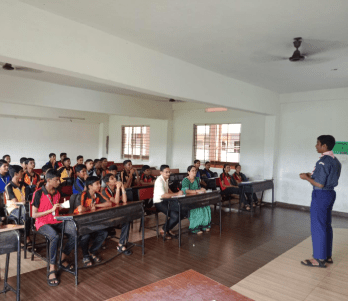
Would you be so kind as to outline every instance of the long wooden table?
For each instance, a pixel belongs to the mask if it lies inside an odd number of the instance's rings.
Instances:
[[[6,262],[4,278],[4,289],[0,293],[0,294],[5,293],[9,291],[13,291],[16,295],[16,300],[19,301],[20,299],[20,278],[21,256],[21,252],[20,235],[19,230],[24,230],[24,225],[5,225],[0,227],[0,255],[6,254]],[[9,285],[7,281],[8,281],[8,272],[10,260],[10,252],[17,252],[17,280],[16,289]]]
[[[132,243],[129,243],[130,247],[139,246],[142,248],[142,255],[144,255],[144,209],[142,201],[137,201],[124,204],[120,204],[113,207],[99,209],[95,211],[91,211],[77,214],[72,214],[56,216],[55,219],[63,222],[62,232],[60,246],[59,266],[61,267],[61,263],[62,249],[65,225],[66,222],[73,222],[75,226],[75,271],[68,271],[75,276],[75,285],[78,285],[78,269],[82,269],[87,267],[78,268],[77,252],[78,242],[78,237],[87,234],[92,233],[96,231],[105,229],[133,221],[140,218],[142,221],[142,244],[140,245]],[[106,263],[122,253],[120,253],[115,255],[111,258],[101,263],[92,265],[91,267]]]
[[[212,205],[219,204],[219,219],[220,235],[221,233],[221,204],[221,196],[220,191],[214,191],[195,195],[185,196],[181,197],[177,196],[170,198],[165,198],[161,200],[168,201],[168,206],[166,218],[166,225],[168,220],[168,215],[170,208],[171,203],[177,202],[179,209],[179,247],[181,247],[181,210],[187,211],[198,208]]]
[[[272,189],[272,208],[274,205],[274,184],[273,179],[269,179],[271,180],[253,181],[243,182],[239,184],[240,194],[240,198],[241,200],[239,206],[239,210],[241,210],[241,204],[245,197],[245,193],[250,193],[252,194],[258,192],[262,192],[261,198],[261,202],[262,202],[263,196],[265,190]],[[253,212],[253,206],[250,206],[251,208],[250,212]]]

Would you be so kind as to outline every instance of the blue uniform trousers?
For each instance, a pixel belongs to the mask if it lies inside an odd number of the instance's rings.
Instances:
[[[313,190],[312,195],[311,210],[310,208],[311,216],[311,229],[313,249],[313,258],[318,259],[326,259],[332,256],[332,247],[333,235],[331,223],[332,221],[331,215],[333,206],[336,198],[336,192],[333,190]]]

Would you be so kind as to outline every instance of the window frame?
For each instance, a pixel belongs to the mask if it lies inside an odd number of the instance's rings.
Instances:
[[[192,154],[193,160],[200,160],[202,163],[202,159],[198,158],[196,158],[196,147],[198,144],[196,140],[197,132],[197,127],[200,126],[208,126],[217,125],[215,126],[222,125],[240,125],[239,142],[239,147],[238,145],[239,153],[239,162],[221,161],[215,160],[217,161],[209,160],[203,160],[208,161],[211,163],[211,167],[216,168],[222,168],[224,164],[228,163],[229,164],[233,166],[240,163],[241,157],[240,148],[241,150],[241,141],[242,127],[242,123],[238,123],[236,122],[234,123],[201,123],[193,124],[193,143]],[[205,150],[204,147],[203,150]],[[221,153],[221,149],[220,152]],[[221,154],[220,155],[221,158]]]
[[[150,138],[151,132],[150,125],[122,125],[121,128],[121,158],[124,159],[144,161],[149,161],[150,153]],[[148,128],[149,133],[148,144],[148,155],[142,155],[144,135],[145,134],[141,133],[141,138],[142,142],[140,144],[140,155],[137,155],[133,154],[133,148],[134,150],[133,141],[131,145],[132,153],[131,155],[127,154],[124,153],[125,147],[125,139],[124,135],[125,131],[125,128],[131,128],[129,127],[133,128],[132,131],[133,132],[135,127],[136,128],[141,128],[145,127]]]

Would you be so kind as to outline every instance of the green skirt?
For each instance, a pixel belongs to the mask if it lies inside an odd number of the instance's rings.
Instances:
[[[196,233],[202,230],[205,231],[206,229],[211,227],[211,210],[210,206],[205,206],[207,207],[203,207],[190,210],[189,219],[188,217],[190,224],[189,229],[192,233]]]

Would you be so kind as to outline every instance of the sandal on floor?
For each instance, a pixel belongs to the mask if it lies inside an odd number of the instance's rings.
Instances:
[[[329,264],[333,264],[333,262],[332,257],[329,257],[324,261]]]
[[[127,250],[127,247],[123,245],[118,245],[117,248],[118,253],[122,253],[127,256],[131,255],[134,253],[130,250]],[[123,249],[124,248],[126,249]]]
[[[309,260],[301,261],[301,264],[307,266],[311,267],[315,267],[326,268],[325,261],[326,260],[313,259],[319,263],[319,265],[313,265],[311,261]]]
[[[93,264],[90,257],[88,256],[89,257],[85,257],[82,259],[84,266],[84,267],[88,267],[93,265]]]
[[[250,212],[250,210],[251,210],[249,205],[245,205],[247,206],[242,207],[242,210]]]
[[[203,231],[208,232],[210,232],[211,229],[209,228],[207,228]]]
[[[49,276],[52,274],[56,274],[56,273],[55,269],[54,271],[50,271],[47,275],[47,281],[48,285],[54,287],[54,286],[58,286],[59,285],[59,281],[56,277],[52,279],[49,279]]]
[[[95,264],[96,263],[100,263],[102,261],[101,257],[98,256],[94,254],[90,254],[91,257]]]
[[[61,262],[60,268],[66,271],[74,271],[75,267],[74,264],[71,264],[65,259],[62,261]],[[63,263],[68,263],[68,265],[66,266],[63,265]]]
[[[165,239],[166,240],[170,240],[173,238],[171,236],[164,232],[159,232],[159,233],[163,239],[164,237]]]

